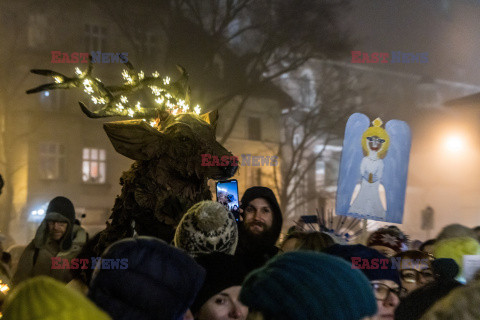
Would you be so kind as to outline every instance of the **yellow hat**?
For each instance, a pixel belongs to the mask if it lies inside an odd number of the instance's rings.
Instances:
[[[60,319],[65,320],[111,320],[111,318],[83,295],[67,287],[62,283],[52,278],[45,276],[38,276],[23,282],[8,295],[3,309],[4,311],[2,320],[56,320]]]

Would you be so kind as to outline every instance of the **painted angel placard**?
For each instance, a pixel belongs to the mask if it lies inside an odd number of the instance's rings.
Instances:
[[[397,223],[402,223],[404,207],[409,158],[411,145],[411,132],[407,123],[399,120],[389,120],[384,127],[381,119],[377,118],[371,122],[365,114],[355,113],[348,120],[346,127],[339,173],[336,203],[336,214],[350,216],[358,218]]]

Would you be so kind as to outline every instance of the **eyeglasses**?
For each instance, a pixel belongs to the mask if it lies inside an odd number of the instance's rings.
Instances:
[[[432,270],[428,269],[422,270],[424,271],[419,271],[415,269],[405,269],[400,271],[400,273],[401,279],[407,282],[411,283],[415,283],[419,281],[420,274],[427,282],[429,282],[435,280],[435,276]]]
[[[407,291],[406,289],[401,287],[395,288],[391,288],[388,286],[382,283],[371,283],[374,293],[376,300],[383,301],[387,300],[390,295],[391,291],[392,292],[398,296],[396,297],[402,297],[406,296]]]
[[[374,142],[384,143],[385,141],[384,139],[372,137],[367,137],[366,139],[371,142],[376,141]]]

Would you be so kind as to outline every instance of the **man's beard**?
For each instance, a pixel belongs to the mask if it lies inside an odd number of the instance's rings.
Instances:
[[[259,221],[255,221],[247,224],[242,224],[240,229],[245,242],[248,246],[249,249],[256,251],[257,248],[260,251],[262,251],[266,248],[270,248],[275,245],[278,235],[274,234],[272,226],[268,227],[265,223]],[[259,225],[263,227],[262,233],[253,233],[250,231],[250,227],[255,225]]]

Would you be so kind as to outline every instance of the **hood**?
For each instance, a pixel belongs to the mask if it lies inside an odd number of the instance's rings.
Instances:
[[[70,249],[73,239],[73,222],[62,214],[54,212],[49,212],[46,216],[40,225],[36,232],[34,240],[35,247],[42,248],[46,244],[48,237],[49,232],[48,227],[48,221],[59,221],[68,223],[67,229],[65,234],[60,241],[60,247],[62,251]]]
[[[266,200],[270,205],[272,209],[273,213],[272,232],[274,236],[276,242],[277,241],[281,231],[283,222],[283,219],[280,207],[274,194],[272,190],[266,187],[259,186],[255,186],[250,188],[245,191],[241,200],[241,207],[244,211],[246,207],[253,199],[262,198]],[[275,243],[271,244],[274,245]]]

